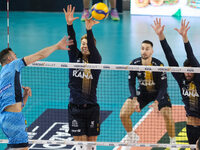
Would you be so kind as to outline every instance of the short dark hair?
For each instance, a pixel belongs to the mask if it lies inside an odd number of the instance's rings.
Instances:
[[[143,43],[150,44],[153,48],[153,43],[152,42],[148,40],[145,40],[141,43]]]
[[[3,49],[0,53],[0,63],[2,64],[6,63],[7,59],[7,57],[10,51],[12,51],[12,49],[10,48],[7,48]]]
[[[189,60],[187,59],[186,59],[183,64],[184,67],[192,67],[192,66]]]

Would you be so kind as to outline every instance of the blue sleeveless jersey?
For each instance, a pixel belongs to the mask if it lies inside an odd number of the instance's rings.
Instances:
[[[0,112],[2,112],[6,106],[12,105],[18,102],[22,102],[23,100],[22,90],[21,83],[21,78],[20,74],[21,70],[26,64],[24,60],[25,59],[17,59],[2,67],[0,74]]]

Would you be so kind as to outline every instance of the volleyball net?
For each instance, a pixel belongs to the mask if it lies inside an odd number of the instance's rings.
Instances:
[[[188,142],[186,132],[186,115],[179,88],[177,83],[172,76],[170,72],[187,72],[198,73],[200,72],[200,68],[175,67],[145,66],[123,65],[91,64],[48,62],[41,61],[32,64],[32,65],[24,68],[22,72],[22,85],[25,86],[31,87],[32,91],[32,97],[29,98],[23,112],[27,121],[28,132],[30,143],[30,149],[74,149],[74,144],[83,145],[87,144],[100,146],[96,149],[120,149],[125,145],[133,146],[132,149],[138,149],[145,146],[145,150],[150,149],[164,149],[172,147],[183,148],[194,148],[196,145],[189,145]],[[158,112],[148,107],[151,103],[148,106],[144,107],[140,113],[133,113],[132,117],[133,127],[133,131],[139,136],[139,140],[135,143],[126,144],[122,141],[126,136],[126,132],[120,120],[120,111],[125,101],[130,95],[128,81],[128,77],[129,71],[167,72],[168,82],[168,91],[172,105],[173,118],[175,122],[176,134],[176,145],[169,145],[169,138],[162,115]],[[91,69],[100,69],[101,71],[97,91],[97,101],[100,106],[100,133],[97,142],[75,142],[69,132],[69,128],[67,107],[69,102],[69,94],[70,92],[68,87],[69,77],[69,68],[75,68],[78,70]],[[2,132],[0,132],[0,147],[4,147],[7,142],[6,138]]]

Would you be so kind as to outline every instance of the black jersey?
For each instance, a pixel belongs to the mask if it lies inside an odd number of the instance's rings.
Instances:
[[[142,71],[130,71],[129,74],[129,87],[131,95],[131,97],[129,98],[137,97],[136,92],[136,86],[135,88],[136,82],[136,76],[140,84],[139,85],[138,90],[142,93],[150,93],[155,94],[157,95],[155,100],[158,100],[158,103],[166,93],[167,95],[167,76],[165,72],[160,72]],[[158,60],[159,59],[153,58],[152,59],[151,65],[154,66],[163,66],[163,63]],[[130,64],[131,65],[142,65],[142,61],[140,56],[139,58],[133,60]]]
[[[193,80],[191,81],[187,81],[185,77],[184,73],[172,73],[173,76],[178,83],[182,97],[182,100],[185,105],[185,109],[188,116],[192,116],[200,118],[200,97],[199,99],[200,91],[200,74],[195,74]],[[164,40],[161,41],[161,44],[168,62],[169,64],[169,66],[179,66],[172,52],[172,51],[167,42],[165,38]],[[193,53],[192,47],[191,46],[189,41],[188,43],[184,43],[185,49],[187,54],[187,58],[190,62],[193,68],[194,67],[200,67],[200,65]]]
[[[69,69],[69,82],[68,86],[70,89],[70,102],[76,104],[96,104],[97,100],[96,94],[96,90],[101,70],[79,69]],[[73,25],[69,25],[67,26],[68,34],[75,44],[70,46],[69,45],[70,51],[68,51],[69,59],[70,62],[79,63],[95,63],[100,64],[102,59],[95,45],[92,30],[87,30],[87,43],[90,54],[88,58],[88,62],[84,62],[81,51],[77,48],[77,44],[75,34],[75,32],[73,28]]]

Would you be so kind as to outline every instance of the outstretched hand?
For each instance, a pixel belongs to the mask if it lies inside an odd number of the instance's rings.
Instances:
[[[164,26],[165,28],[164,24],[162,27],[161,22],[161,18],[158,19],[157,17],[155,21],[154,19],[154,25],[151,25],[151,26],[159,37],[159,38],[163,36],[164,36],[163,32],[164,30]]]
[[[99,21],[93,20],[91,16],[90,18],[85,20],[86,29],[88,30],[92,29],[92,25],[93,27],[94,25],[99,23]]]
[[[70,49],[66,47],[72,45],[74,44],[73,41],[74,40],[67,40],[69,39],[69,35],[68,37],[64,36],[57,44],[56,43],[57,49],[64,50],[70,50]]]
[[[75,11],[75,7],[72,7],[72,5],[68,5],[67,8],[67,13],[66,11],[63,7],[63,9],[65,16],[66,21],[68,25],[72,25],[74,20],[78,19],[80,17],[75,17],[73,16]]]
[[[186,19],[182,20],[181,21],[181,25],[180,29],[176,28],[175,29],[183,38],[187,38],[187,33],[190,28],[189,24],[189,20],[186,24]]]

